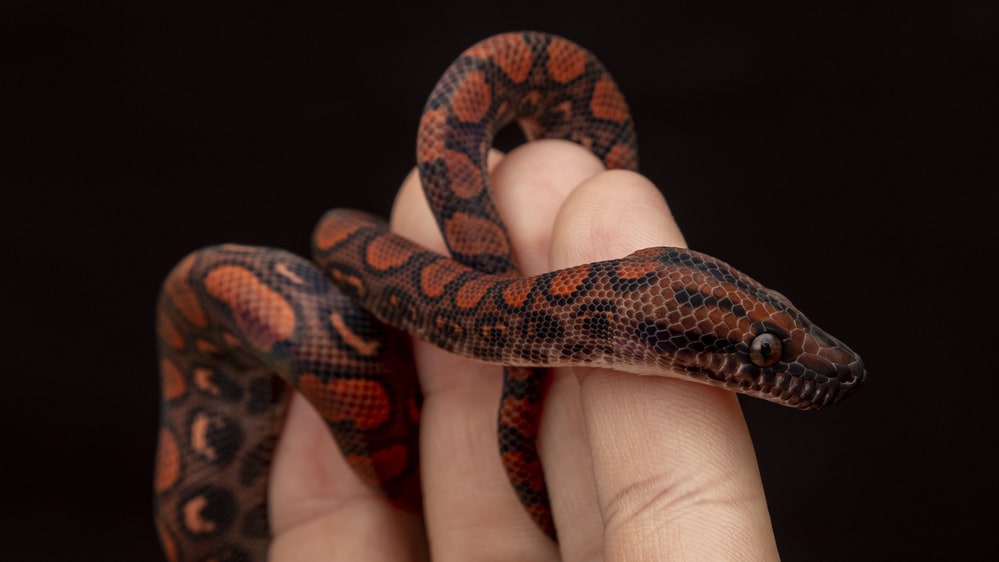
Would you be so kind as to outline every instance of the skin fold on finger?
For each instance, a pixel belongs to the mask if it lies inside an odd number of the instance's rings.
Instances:
[[[365,485],[350,468],[318,413],[301,395],[295,393],[292,398],[282,435],[277,448],[271,474],[269,497],[270,517],[273,536],[269,558],[286,562],[339,561],[369,560],[374,561],[418,561],[427,559],[427,549],[422,520],[418,515],[405,513],[389,505],[380,493]]]
[[[637,561],[669,558],[720,560],[774,560],[778,557],[752,444],[734,394],[692,382],[668,378],[635,376],[602,369],[575,369],[579,377],[581,402],[592,454],[597,494],[605,526],[603,559]],[[631,172],[611,171],[594,177],[574,190],[560,211],[552,237],[552,267],[558,267],[622,257],[638,249],[655,246],[681,246],[685,244],[659,191],[645,179]]]
[[[417,364],[425,394],[422,424],[421,446],[426,518],[434,560],[494,559],[499,560],[557,560],[557,548],[528,517],[509,484],[499,459],[496,418],[500,395],[501,369],[462,359],[418,341],[414,343]],[[566,142],[541,141],[520,147],[504,159],[494,152],[490,160],[494,200],[509,229],[515,254],[525,275],[545,271],[551,225],[565,194],[586,177],[601,168],[588,152]],[[415,174],[409,175],[395,204],[392,222],[393,230],[434,250],[446,253],[441,236],[428,208]]]

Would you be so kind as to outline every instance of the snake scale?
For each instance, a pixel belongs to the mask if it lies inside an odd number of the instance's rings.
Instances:
[[[313,262],[277,249],[222,245],[199,250],[182,259],[165,280],[156,312],[163,408],[154,481],[155,521],[168,560],[265,560],[269,538],[266,497],[269,465],[284,419],[290,387],[304,395],[323,417],[348,462],[364,480],[401,508],[418,511],[421,506],[417,436],[421,396],[404,331],[458,354],[506,366],[498,418],[500,457],[514,490],[530,516],[554,539],[555,531],[534,439],[549,366],[604,366],[636,374],[685,377],[804,410],[832,405],[857,390],[867,373],[859,356],[813,324],[784,297],[715,258],[684,248],[649,248],[616,260],[588,264],[528,278],[518,275],[507,234],[490,196],[486,157],[496,131],[516,119],[528,138],[567,138],[591,150],[609,168],[637,168],[637,146],[633,124],[622,94],[603,66],[586,50],[560,37],[533,32],[499,34],[468,48],[445,72],[426,103],[417,136],[417,164],[426,195],[452,255],[446,258],[389,232],[384,221],[357,211],[335,210],[325,214],[313,235]]]

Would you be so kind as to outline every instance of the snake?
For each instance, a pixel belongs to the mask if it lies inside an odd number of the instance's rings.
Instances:
[[[318,411],[351,468],[397,508],[419,513],[422,503],[418,433],[422,396],[411,355],[411,336],[428,341],[452,353],[505,366],[498,415],[499,461],[504,466],[513,492],[542,532],[558,540],[535,440],[550,368],[568,366],[606,367],[631,374],[685,378],[808,411],[831,406],[857,391],[867,374],[859,355],[811,322],[785,297],[718,259],[693,250],[671,247],[647,248],[618,259],[581,265],[530,277],[519,275],[507,231],[493,203],[486,160],[497,131],[516,120],[528,139],[563,138],[588,148],[609,169],[637,169],[637,142],[631,114],[616,81],[590,52],[565,38],[541,32],[511,32],[490,37],[468,48],[449,66],[432,91],[419,121],[416,158],[423,189],[451,255],[431,251],[391,232],[381,218],[359,211],[339,208],[325,213],[313,231],[311,261],[280,249],[224,244],[198,249],[180,260],[164,280],[157,305],[156,327],[161,393],[161,415],[153,483],[155,525],[167,560],[265,560],[270,539],[267,502],[269,471],[293,388]]]

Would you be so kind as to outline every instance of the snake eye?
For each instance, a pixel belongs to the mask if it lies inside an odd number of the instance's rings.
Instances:
[[[752,340],[749,349],[749,357],[752,363],[759,367],[768,367],[776,363],[781,357],[783,352],[781,340],[775,335],[771,333],[761,333]]]

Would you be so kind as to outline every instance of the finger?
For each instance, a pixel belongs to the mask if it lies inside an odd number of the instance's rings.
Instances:
[[[509,229],[523,275],[535,275],[555,269],[550,263],[551,227],[566,198],[581,183],[605,170],[603,164],[590,151],[573,143],[557,141],[531,143],[509,155],[505,166],[494,172],[497,205]],[[589,553],[599,552],[602,528],[579,401],[578,382],[572,373],[564,369],[554,369],[551,384],[544,398],[538,444],[559,537],[559,551],[563,559],[572,560],[594,559]]]
[[[677,379],[635,376],[602,369],[577,369],[584,420],[592,454],[597,496],[605,528],[604,553],[607,560],[660,560],[665,554],[697,559],[777,559],[777,555],[753,448],[735,396],[726,391]],[[552,239],[552,265],[557,267],[621,257],[641,248],[655,246],[684,246],[684,241],[657,189],[640,175],[615,170],[594,177],[573,191],[559,213]]]
[[[427,526],[435,559],[475,559],[482,558],[534,560],[553,559],[557,556],[555,546],[536,527],[516,497],[499,460],[496,419],[500,395],[501,369],[458,358],[417,341],[415,351],[425,395],[422,423],[422,460]],[[583,179],[601,167],[590,154],[569,143],[550,141],[527,144],[503,159],[491,158],[494,200],[510,231],[515,256],[526,274],[547,270],[547,255],[551,224],[565,194]],[[392,229],[439,252],[445,247],[413,174],[406,181],[395,206]],[[566,146],[573,146],[568,157],[564,154]]]
[[[495,423],[501,373],[498,368],[467,360],[443,351],[422,341],[414,340],[414,356],[424,394],[421,416],[421,473],[424,495],[424,508],[433,559],[460,559],[476,549],[488,552],[493,549],[498,528],[515,528],[515,501],[499,462]],[[447,250],[422,191],[418,175],[414,170],[405,180],[393,207],[391,224],[394,231],[432,250],[446,254]]]
[[[294,393],[272,467],[269,500],[271,528],[274,537],[270,550],[270,559],[292,562],[369,560],[378,561],[423,560],[426,549],[422,521],[419,516],[405,513],[389,505],[381,493],[364,484],[347,463],[318,413],[301,395]]]

